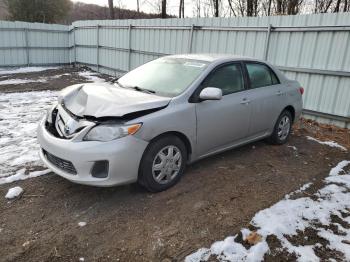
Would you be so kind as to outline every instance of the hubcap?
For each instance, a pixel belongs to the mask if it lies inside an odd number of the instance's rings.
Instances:
[[[173,180],[178,174],[180,170],[182,161],[182,157],[181,152],[176,146],[171,145],[163,148],[158,152],[153,161],[152,168],[152,173],[154,180],[160,184],[166,184]]]
[[[288,116],[283,116],[279,123],[278,128],[278,136],[280,140],[285,140],[287,137],[290,131],[290,120]]]

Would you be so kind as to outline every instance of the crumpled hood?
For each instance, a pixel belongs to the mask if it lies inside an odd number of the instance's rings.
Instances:
[[[92,116],[97,118],[102,117],[122,117],[127,114],[146,110],[155,109],[162,107],[167,106],[171,99],[172,98],[158,96],[153,94],[149,94],[137,91],[131,89],[121,88],[111,84],[100,84],[91,83],[87,84],[81,84],[70,86],[61,91],[59,102],[64,104],[67,109],[75,115],[82,117],[85,116]]]

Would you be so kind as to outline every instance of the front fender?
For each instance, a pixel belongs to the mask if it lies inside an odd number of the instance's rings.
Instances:
[[[136,133],[135,136],[146,141],[150,141],[156,137],[165,133],[170,132],[177,132],[183,134],[187,138],[190,143],[192,151],[192,155],[195,155],[196,149],[196,120],[195,105],[190,103],[183,103],[185,104],[170,105],[163,109],[158,111],[133,120],[133,122],[142,122],[143,125],[139,132]]]

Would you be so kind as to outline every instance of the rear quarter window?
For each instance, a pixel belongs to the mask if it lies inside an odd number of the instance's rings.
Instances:
[[[249,80],[250,80],[251,88],[257,88],[266,86],[275,85],[280,83],[275,73],[266,65],[258,63],[246,63],[246,67],[248,72]]]

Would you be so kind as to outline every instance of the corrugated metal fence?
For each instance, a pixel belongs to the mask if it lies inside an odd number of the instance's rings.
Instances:
[[[56,25],[33,23],[0,21],[0,66],[19,66],[36,65],[59,64],[66,64],[72,62],[70,58],[70,27],[63,25]]]
[[[119,74],[134,68],[139,65],[163,55],[183,53],[224,53],[251,56],[267,60],[286,72],[287,76],[301,82],[306,91],[304,98],[305,113],[322,121],[326,120],[338,125],[350,127],[350,13],[276,17],[240,18],[161,19],[143,20],[112,20],[79,21],[70,26],[48,25],[21,23],[0,23],[0,50],[5,58],[0,61],[0,65],[68,63],[74,62],[87,65],[98,71],[110,74]],[[10,29],[16,24],[17,32]],[[2,40],[7,32],[7,41]],[[38,28],[51,31],[37,31]],[[22,27],[28,29],[18,30]]]

